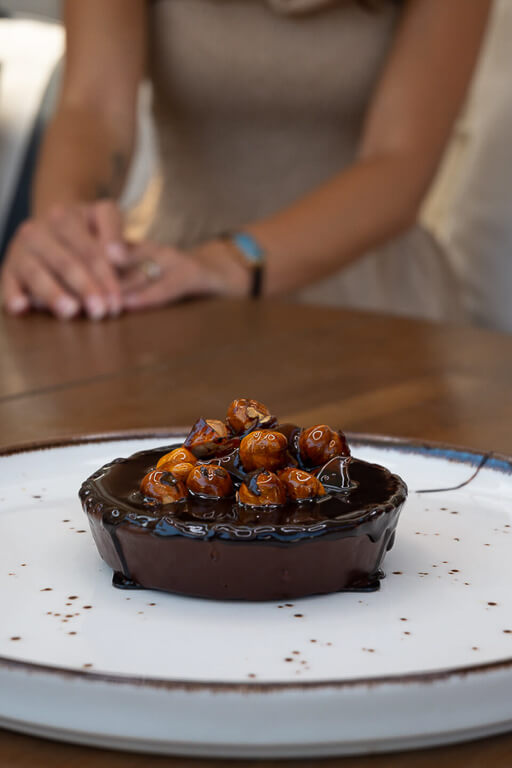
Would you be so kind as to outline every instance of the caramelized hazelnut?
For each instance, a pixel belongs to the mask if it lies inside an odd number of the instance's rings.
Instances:
[[[271,422],[273,418],[270,413],[267,407],[257,400],[242,398],[234,400],[230,405],[227,414],[226,421],[228,425],[235,434],[248,431]]]
[[[287,438],[282,433],[266,430],[255,430],[244,437],[241,442],[240,447],[240,458],[246,471],[250,471],[262,468],[270,470],[275,470],[286,465],[289,457],[287,452],[288,444]]]
[[[321,482],[315,476],[304,470],[292,467],[289,467],[278,473],[279,478],[285,486],[286,492],[289,499],[296,501],[311,499],[325,495],[326,492]]]
[[[304,464],[311,467],[323,465],[332,458],[339,456],[348,456],[350,453],[345,436],[342,432],[336,432],[326,425],[318,425],[302,431],[298,440],[300,456]]]
[[[226,425],[219,420],[199,418],[195,423],[185,441],[184,446],[191,451],[194,456],[198,458],[205,457],[213,454],[218,447],[225,441],[228,435]]]
[[[161,457],[157,463],[156,467],[159,468],[164,465],[167,465],[167,469],[173,465],[185,462],[190,463],[194,465],[197,461],[196,457],[184,446],[176,448]]]
[[[194,468],[195,464],[188,462],[181,462],[177,464],[173,464],[169,465],[165,464],[160,467],[160,469],[170,472],[175,477],[179,480],[185,482],[187,479],[190,473]]]
[[[166,504],[182,500],[187,497],[187,490],[185,484],[174,476],[171,472],[159,470],[152,470],[141,480],[140,490],[146,496],[157,499],[161,504]]]
[[[261,470],[253,472],[240,487],[238,493],[238,503],[251,506],[278,506],[286,503],[286,494],[285,487],[276,474],[267,470]]]
[[[219,498],[226,497],[232,494],[233,487],[230,475],[223,467],[215,464],[196,464],[193,468],[187,479],[187,488],[193,493],[204,497]]]

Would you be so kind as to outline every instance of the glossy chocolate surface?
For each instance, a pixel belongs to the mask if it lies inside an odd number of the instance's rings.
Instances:
[[[162,506],[146,498],[137,490],[142,478],[172,446],[165,446],[154,450],[141,452],[126,459],[117,459],[94,473],[81,487],[80,496],[101,556],[114,569],[116,586],[140,586],[205,597],[257,600],[290,598],[345,589],[378,589],[379,568],[385,553],[392,545],[399,512],[407,494],[406,486],[400,478],[382,467],[354,459],[333,460],[319,476],[326,487],[327,495],[314,500],[270,508],[245,507],[236,503],[236,497],[214,500],[191,496],[183,501]],[[246,477],[235,453],[215,460],[231,472],[235,487]]]

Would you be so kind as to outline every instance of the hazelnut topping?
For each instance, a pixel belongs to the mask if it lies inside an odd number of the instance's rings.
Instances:
[[[245,509],[245,514],[251,514],[249,507],[267,507],[318,499],[335,490],[344,490],[353,487],[348,472],[350,453],[344,434],[322,424],[303,430],[293,424],[278,424],[266,406],[258,400],[239,398],[231,401],[225,423],[219,420],[199,418],[194,424],[184,443],[159,458],[156,468],[145,475],[140,487],[149,504],[151,498],[165,505],[185,499],[188,495],[217,500],[233,497],[236,489],[236,499]]]
[[[195,464],[188,462],[179,462],[181,463],[170,465],[162,465],[161,469],[168,471],[175,477],[179,480],[186,482],[189,475],[194,468]]]
[[[250,471],[262,468],[273,471],[285,466],[289,462],[288,450],[288,442],[286,437],[281,433],[268,430],[255,430],[244,437],[241,442],[240,447],[240,456],[243,466],[246,471]]]
[[[156,467],[159,468],[165,465],[167,469],[176,464],[186,462],[194,465],[197,461],[196,457],[184,446],[177,448],[162,456],[157,463]]]
[[[196,464],[188,476],[187,481],[188,490],[193,493],[201,496],[215,498],[223,498],[231,495],[233,491],[232,481],[229,473],[221,466],[214,464]]]
[[[279,506],[286,503],[286,494],[285,487],[276,474],[267,470],[260,470],[252,473],[240,487],[238,493],[238,503],[251,506]]]
[[[184,447],[191,451],[194,456],[198,458],[206,457],[213,454],[218,447],[225,441],[228,436],[227,428],[225,424],[219,420],[199,418],[195,423],[192,428],[184,443]]]
[[[270,423],[273,419],[267,407],[260,402],[252,399],[240,398],[233,401],[230,405],[227,414],[226,421],[231,430],[236,434],[248,431],[260,426]]]
[[[345,436],[342,432],[336,432],[326,425],[316,425],[301,432],[298,441],[300,456],[304,465],[311,467],[323,465],[331,459],[337,456],[349,456],[350,453]]]
[[[278,473],[279,478],[285,487],[288,498],[293,501],[298,501],[312,499],[326,494],[324,487],[317,477],[304,470],[292,467],[283,470]]]
[[[145,476],[141,482],[140,489],[144,495],[158,500],[162,505],[179,501],[187,497],[187,490],[185,484],[174,476],[171,472],[159,470],[152,470]]]

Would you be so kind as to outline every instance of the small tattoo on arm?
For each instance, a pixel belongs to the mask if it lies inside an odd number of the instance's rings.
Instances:
[[[96,182],[95,195],[97,199],[112,197],[120,192],[128,166],[126,154],[120,151],[116,151],[112,153],[110,162],[111,166],[110,180],[103,180]]]
[[[104,182],[97,182],[95,189],[95,198],[99,200],[111,197],[111,190],[108,184]]]

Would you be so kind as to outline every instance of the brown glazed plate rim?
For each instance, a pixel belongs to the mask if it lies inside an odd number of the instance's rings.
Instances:
[[[375,688],[388,685],[419,684],[430,684],[449,681],[454,678],[465,678],[471,675],[512,670],[512,657],[494,662],[421,672],[354,679],[338,679],[304,682],[244,682],[236,683],[217,681],[195,681],[164,679],[86,671],[33,663],[0,656],[0,670],[24,672],[34,674],[51,674],[62,679],[135,686],[139,688],[223,693],[267,693],[300,690]],[[354,444],[362,444],[425,455],[465,464],[478,469],[484,466],[506,474],[512,474],[512,456],[492,451],[485,452],[435,441],[371,434],[346,432],[348,439]],[[139,439],[167,438],[186,434],[189,428],[185,427],[122,430],[109,432],[58,437],[30,442],[21,442],[0,448],[0,457],[40,450],[94,443]]]

